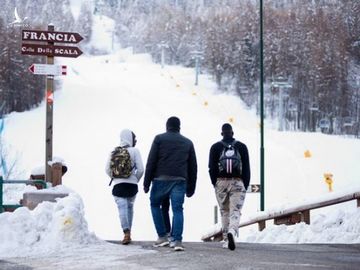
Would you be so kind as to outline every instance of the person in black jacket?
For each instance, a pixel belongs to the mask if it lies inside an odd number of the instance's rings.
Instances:
[[[223,237],[225,241],[223,247],[231,250],[235,250],[235,238],[238,234],[238,229],[240,221],[241,211],[245,198],[247,188],[248,188],[250,180],[250,171],[249,156],[247,146],[243,143],[234,139],[233,137],[234,133],[232,127],[228,122],[222,125],[222,140],[212,145],[209,154],[209,172],[212,184],[214,186],[217,200],[219,205],[221,216]],[[231,157],[226,160],[226,150],[227,148],[235,149],[232,157],[230,153],[227,157]],[[223,158],[225,164],[223,166]],[[238,153],[237,158],[236,157],[236,153]]]
[[[184,196],[191,197],[195,191],[197,176],[197,164],[195,150],[192,141],[180,134],[180,119],[176,117],[170,117],[166,123],[166,132],[158,135],[154,138],[148,158],[145,171],[144,186],[145,193],[147,193],[151,184],[152,184],[150,196],[151,208],[152,215],[156,231],[158,235],[158,239],[153,246],[166,246],[170,244],[166,235],[166,231],[163,214],[162,215],[161,205],[165,198],[170,197],[172,211],[173,215],[171,233],[171,238],[174,242],[172,245],[176,251],[180,250],[184,250],[182,244],[183,222],[184,224],[183,210]]]

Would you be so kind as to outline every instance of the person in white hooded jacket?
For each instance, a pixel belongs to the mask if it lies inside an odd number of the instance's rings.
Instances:
[[[131,241],[131,230],[133,218],[133,208],[137,192],[138,192],[138,183],[142,176],[144,172],[144,168],[141,156],[139,150],[135,148],[136,140],[136,136],[131,130],[125,129],[121,131],[120,138],[120,147],[124,147],[128,150],[131,160],[131,166],[132,170],[131,175],[127,178],[112,178],[111,169],[110,170],[111,152],[106,165],[106,172],[112,179],[110,183],[113,185],[112,194],[113,195],[118,208],[120,221],[124,234],[124,237],[121,244],[128,245]]]

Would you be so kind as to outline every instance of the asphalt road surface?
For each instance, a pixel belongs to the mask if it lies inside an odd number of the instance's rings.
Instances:
[[[86,260],[86,264],[79,262],[79,264],[72,265],[71,269],[99,269],[103,270],[114,269],[137,270],[135,269],[148,270],[210,270],[261,269],[281,270],[286,269],[296,270],[301,269],[321,269],[360,270],[360,244],[267,244],[237,243],[237,248],[233,251],[221,248],[221,243],[214,243],[210,242],[204,243],[199,242],[193,243],[188,242],[184,243],[185,251],[180,251],[176,252],[172,249],[168,247],[156,248],[152,248],[152,242],[136,242],[132,244],[141,245],[143,249],[152,250],[156,252],[135,255],[124,258],[120,261],[114,260],[112,264],[102,267],[95,268],[90,266],[100,258],[94,254],[90,254]],[[28,260],[12,258],[11,260],[0,260],[0,270],[7,270],[58,269],[67,269],[60,261],[44,259],[44,263],[41,263],[41,258],[34,260]],[[56,260],[66,260],[66,258],[59,258]]]
[[[127,257],[127,261],[141,265],[145,270],[147,266],[150,269],[174,269],[205,270],[216,269],[220,270],[245,269],[290,269],[294,270],[301,269],[338,269],[345,270],[349,269],[360,270],[360,244],[355,245],[325,244],[265,244],[237,243],[237,248],[233,251],[221,248],[221,243],[184,243],[185,252],[176,252],[169,248],[157,248],[160,254],[148,254],[140,256]],[[150,243],[139,243],[145,248],[152,248]]]

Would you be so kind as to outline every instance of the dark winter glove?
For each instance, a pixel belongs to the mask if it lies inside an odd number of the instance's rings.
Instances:
[[[149,192],[149,187],[145,187],[144,185],[144,192],[147,193]]]
[[[187,191],[186,193],[186,197],[190,198],[191,197],[193,196],[194,192],[195,191]]]

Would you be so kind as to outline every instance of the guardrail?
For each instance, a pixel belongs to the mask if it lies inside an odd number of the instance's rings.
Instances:
[[[0,176],[0,213],[4,212],[6,210],[13,210],[22,206],[21,204],[3,204],[3,185],[6,184],[24,184],[39,185],[43,187],[41,188],[46,188],[47,186],[46,182],[43,180],[3,180],[2,176]]]
[[[261,213],[255,217],[248,220],[240,223],[239,228],[251,225],[258,223],[258,227],[261,232],[266,226],[266,221],[269,220],[274,219],[274,224],[278,225],[282,224],[291,225],[301,222],[305,222],[306,224],[310,224],[310,210],[312,210],[337,204],[347,202],[353,200],[357,200],[357,207],[360,207],[360,191],[359,191],[339,196],[334,198],[326,199],[304,205],[292,207],[284,210],[279,211],[275,211],[271,213]],[[201,239],[203,241],[222,241],[222,235],[221,228],[217,228],[211,232],[204,235]]]

